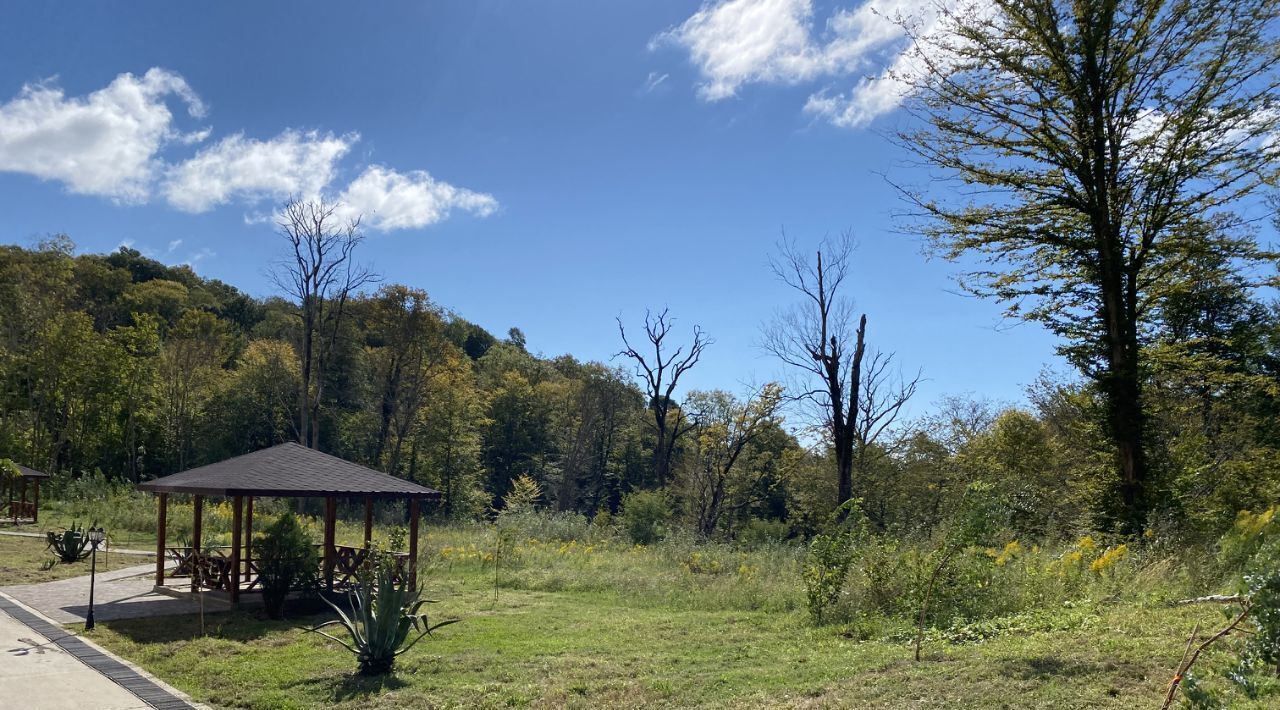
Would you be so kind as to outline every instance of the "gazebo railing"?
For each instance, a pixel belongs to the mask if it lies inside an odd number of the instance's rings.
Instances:
[[[229,554],[230,546],[212,548],[202,552],[188,546],[168,547],[169,556],[178,564],[166,575],[175,578],[190,578],[195,570],[199,570],[200,588],[217,591],[229,591],[231,586],[232,561]],[[347,588],[356,585],[358,571],[367,559],[369,552],[368,548],[342,545],[334,545],[333,589]],[[259,560],[251,556],[241,559],[240,591],[255,591],[261,587]],[[409,578],[409,554],[400,552],[391,553],[395,563],[395,578],[398,583]],[[320,578],[325,579],[325,574],[322,545],[317,545],[320,553]]]
[[[34,502],[13,500],[8,502],[7,518],[34,519],[36,514],[36,505]]]

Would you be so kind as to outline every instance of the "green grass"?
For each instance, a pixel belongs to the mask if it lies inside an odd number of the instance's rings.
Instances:
[[[85,575],[89,575],[91,562],[87,559],[74,563],[57,563],[45,569],[47,564],[56,559],[53,553],[46,550],[46,542],[38,538],[0,535],[0,586],[37,583]],[[102,572],[153,562],[154,557],[114,554],[110,554],[100,551],[97,557],[97,571]]]
[[[395,675],[376,681],[354,676],[355,660],[339,646],[298,628],[325,620],[325,615],[282,622],[263,621],[250,611],[209,617],[209,636],[200,637],[195,619],[147,619],[101,623],[92,637],[202,701],[218,707],[264,708],[361,707],[600,707],[702,706],[711,707],[991,707],[1044,708],[1157,706],[1191,627],[1213,628],[1220,623],[1220,609],[1168,606],[1155,602],[1081,603],[991,620],[976,631],[931,631],[923,663],[911,661],[909,622],[889,619],[817,628],[810,625],[798,581],[799,550],[785,544],[745,553],[725,546],[676,541],[641,549],[606,537],[570,543],[524,539],[507,550],[496,589],[491,555],[496,537],[491,528],[429,528],[424,547],[425,584],[435,619],[462,618],[401,657]]]

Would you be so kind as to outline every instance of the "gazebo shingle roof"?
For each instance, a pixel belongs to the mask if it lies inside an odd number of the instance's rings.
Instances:
[[[51,474],[39,471],[20,464],[16,464],[21,476],[25,478],[47,478],[51,477]]]
[[[138,489],[151,492],[225,496],[337,497],[369,497],[438,499],[441,492],[293,443],[285,443],[140,484]]]

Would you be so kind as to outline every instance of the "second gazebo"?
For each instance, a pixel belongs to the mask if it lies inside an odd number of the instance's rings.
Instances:
[[[330,590],[353,572],[367,552],[372,533],[374,500],[407,500],[409,509],[409,549],[403,560],[410,585],[415,584],[421,500],[439,500],[440,492],[294,443],[286,443],[140,484],[138,489],[158,494],[156,587],[164,586],[166,556],[171,553],[179,558],[179,570],[201,561],[203,504],[206,495],[230,499],[232,512],[231,550],[213,559],[215,569],[200,586],[228,592],[232,604],[238,602],[241,592],[257,589],[256,566],[251,554],[253,502],[256,497],[325,498],[325,508],[322,553],[322,577]],[[190,546],[167,549],[165,534],[169,493],[193,495],[194,519]],[[364,548],[341,547],[334,542],[338,498],[364,500]]]

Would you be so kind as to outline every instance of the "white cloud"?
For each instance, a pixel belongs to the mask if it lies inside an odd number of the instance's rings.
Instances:
[[[649,72],[644,84],[643,90],[647,93],[655,90],[669,78],[669,74],[667,73]]]
[[[171,205],[186,212],[203,212],[236,199],[255,201],[266,198],[278,199],[295,194],[305,197],[317,196],[335,177],[337,163],[360,137],[355,134],[338,136],[311,131],[286,130],[274,138],[264,141],[248,138],[241,134],[232,135],[197,153],[194,157],[173,167],[168,171],[163,189],[166,198]]]
[[[817,51],[810,39],[811,0],[725,0],[704,5],[681,25],[659,37],[659,41],[671,41],[687,49],[705,80],[699,87],[699,95],[710,102],[733,96],[742,84],[754,82],[795,82],[811,77],[817,68]]]
[[[166,253],[171,253],[179,247],[183,242],[182,238],[169,241]]]
[[[697,93],[707,102],[733,97],[742,86],[754,83],[798,84],[823,79],[869,73],[880,74],[877,78],[862,77],[845,94],[821,88],[809,97],[805,110],[847,127],[860,126],[898,107],[905,94],[906,85],[893,77],[893,69],[906,70],[910,46],[900,21],[915,18],[931,31],[937,16],[934,0],[867,0],[856,7],[834,11],[820,31],[814,25],[812,0],[721,0],[707,3],[681,25],[656,38],[655,43],[672,42],[687,50],[703,78]]]
[[[13,100],[0,105],[0,171],[15,172],[61,182],[73,193],[105,196],[124,202],[143,202],[149,197],[150,185],[161,166],[155,155],[167,142],[200,140],[200,133],[183,135],[173,127],[173,116],[165,101],[177,96],[192,117],[204,116],[204,105],[180,75],[155,67],[139,78],[129,73],[121,74],[106,87],[83,97],[67,98],[61,89],[49,83],[27,84]]]
[[[141,77],[121,73],[106,87],[82,97],[68,97],[50,82],[26,85],[14,99],[0,105],[0,172],[16,172],[63,183],[70,192],[109,197],[119,202],[145,203],[158,191],[172,208],[198,214],[232,202],[248,204],[254,213],[245,215],[247,225],[273,221],[271,208],[259,204],[264,200],[281,200],[289,196],[343,203],[344,215],[364,215],[366,227],[378,231],[419,228],[445,220],[455,209],[486,217],[499,207],[492,195],[450,185],[421,170],[402,172],[380,165],[369,166],[339,194],[334,196],[340,163],[360,138],[359,134],[287,129],[266,141],[235,133],[197,151],[193,157],[176,162],[161,155],[167,147],[203,143],[213,134],[209,127],[184,133],[176,128],[168,104],[176,97],[193,117],[203,117],[207,109],[180,74],[154,67]],[[185,261],[192,265],[214,254],[202,248]],[[183,241],[172,240],[164,254],[176,254]],[[648,88],[658,86],[667,76],[649,75]]]
[[[458,187],[435,179],[425,171],[398,172],[380,165],[372,165],[356,178],[337,199],[345,216],[352,217],[360,215],[364,226],[377,231],[387,231],[425,227],[446,219],[453,210],[462,210],[482,217],[489,216],[497,210],[498,202],[492,195]]]

